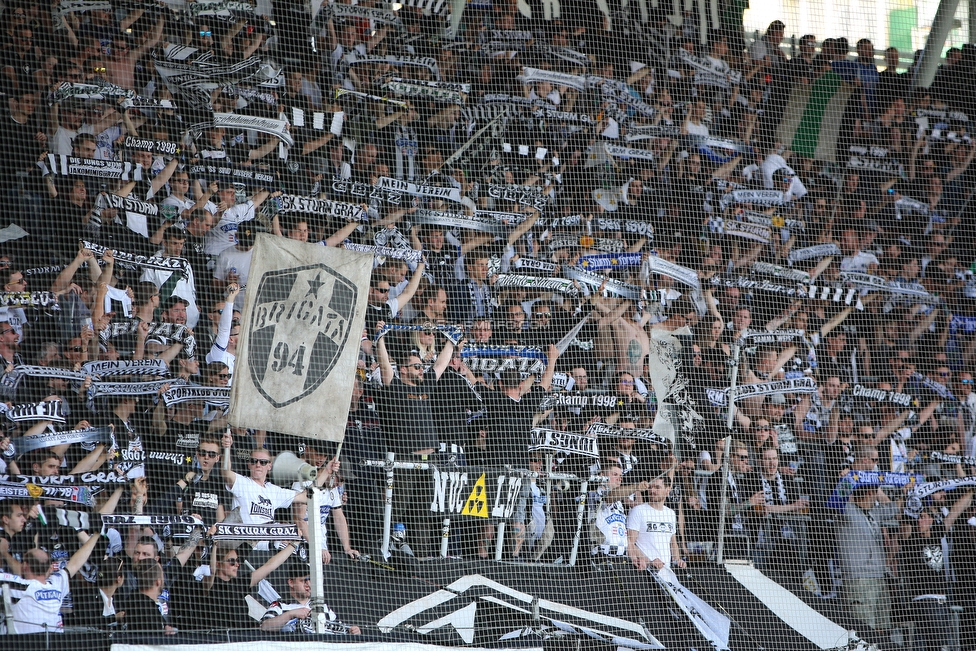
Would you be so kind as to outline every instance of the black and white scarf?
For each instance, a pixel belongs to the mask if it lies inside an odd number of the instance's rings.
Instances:
[[[785,505],[789,503],[783,481],[780,473],[776,472],[775,477],[776,485],[776,494],[774,495],[772,486],[763,474],[759,473],[762,488],[764,496],[764,501],[767,506],[778,504]]]
[[[419,263],[422,257],[422,251],[413,249],[399,249],[388,247],[373,245],[361,244],[345,241],[342,245],[343,249],[354,251],[373,254],[374,256],[382,258],[390,258],[403,260],[409,263]]]
[[[751,273],[761,275],[766,275],[783,280],[793,281],[800,283],[809,283],[810,279],[810,273],[806,271],[791,269],[791,268],[764,262],[755,262],[751,267]]]
[[[106,396],[131,396],[152,395],[158,392],[161,387],[167,384],[172,385],[180,385],[185,384],[185,380],[179,378],[140,382],[92,382],[87,391],[87,399],[89,408],[94,410],[94,402],[96,398]]]
[[[524,84],[531,84],[541,82],[548,82],[556,86],[566,86],[582,92],[587,88],[587,81],[586,77],[530,67],[522,67],[522,73],[516,78]]]
[[[505,273],[499,275],[494,285],[495,289],[517,288],[547,292],[558,292],[562,294],[573,296],[577,295],[578,291],[572,281],[564,278],[554,278]]]
[[[90,443],[111,445],[114,439],[110,428],[105,427],[63,431],[47,431],[26,435],[16,439],[16,446],[18,455],[26,454],[35,450],[64,445],[82,443]]]
[[[294,212],[299,213],[338,217],[347,221],[368,221],[368,215],[361,205],[350,203],[292,195],[281,195],[278,199],[281,213],[288,213]]]
[[[415,224],[428,224],[452,228],[461,228],[488,233],[496,237],[503,237],[507,232],[506,226],[493,217],[476,214],[472,216],[456,213],[421,209],[410,215],[411,222]]]
[[[0,307],[20,307],[43,308],[52,308],[57,309],[58,305],[58,298],[55,293],[48,291],[36,291],[34,292],[0,292]]]
[[[219,523],[215,525],[216,530],[212,536],[213,541],[228,540],[259,541],[267,540],[286,541],[299,541],[301,537],[295,524],[274,523],[266,524],[243,524]]]
[[[796,262],[800,262],[815,259],[820,259],[829,256],[841,255],[841,251],[838,245],[834,243],[825,243],[799,249],[792,249],[788,254],[788,260],[791,265]]]
[[[145,256],[114,249],[115,263],[121,266],[129,265],[136,267],[155,269],[164,271],[179,272],[187,276],[189,268],[189,262],[183,258],[159,256]],[[93,251],[97,257],[103,255],[108,248],[104,246],[87,241],[83,241],[83,246]]]
[[[224,407],[229,407],[230,387],[212,387],[184,385],[171,388],[162,394],[162,400],[167,407],[186,402],[204,402],[212,405]]]
[[[124,142],[124,148],[134,150],[145,151],[166,156],[175,156],[179,154],[181,150],[180,146],[175,142],[142,138],[126,135]]]
[[[38,165],[45,174],[50,173],[56,175],[93,177],[129,181],[142,179],[142,167],[131,163],[111,160],[88,159],[65,155],[48,154],[47,163],[39,162]]]
[[[21,404],[11,407],[5,411],[5,416],[10,422],[50,421],[61,424],[66,422],[64,406],[60,400],[52,400],[35,403]]]
[[[376,187],[381,190],[395,193],[440,200],[446,200],[461,203],[461,194],[459,189],[454,187],[445,187],[414,183],[388,177],[380,177],[377,182]]]

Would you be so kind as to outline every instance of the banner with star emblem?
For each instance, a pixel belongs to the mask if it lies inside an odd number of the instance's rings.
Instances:
[[[230,398],[229,420],[231,424],[324,440],[342,441],[365,316],[368,283],[373,263],[373,256],[337,248],[299,242],[261,233],[256,240],[242,318],[242,328]]]

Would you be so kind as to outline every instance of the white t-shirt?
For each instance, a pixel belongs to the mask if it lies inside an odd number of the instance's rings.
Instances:
[[[675,512],[665,505],[658,509],[647,503],[632,508],[627,520],[627,529],[638,531],[636,543],[639,550],[651,560],[660,559],[666,566],[670,566],[672,558],[671,553],[671,541],[677,530],[677,520]]]
[[[162,200],[161,205],[173,206],[177,208],[181,211],[190,210],[196,203],[193,199],[188,196],[182,200],[171,194]],[[216,215],[218,208],[212,201],[208,201],[202,208],[213,215]]]
[[[262,486],[251,479],[237,474],[233,488],[227,488],[233,496],[232,509],[240,507],[239,512],[243,524],[266,524],[275,522],[275,511],[291,505],[296,496],[296,492],[279,487],[269,482]],[[268,541],[260,541],[254,549],[268,549]]]
[[[342,496],[344,492],[344,485],[340,485],[335,487],[321,489],[322,497],[322,502],[320,508],[320,549],[324,550],[328,550],[327,541],[327,521],[332,509],[342,509]],[[309,484],[309,482],[295,482],[292,487],[293,490],[304,490]],[[305,522],[308,522],[308,513],[306,512]]]
[[[255,207],[253,201],[249,201],[233,206],[227,209],[206,236],[205,251],[208,255],[217,255],[236,244],[236,233],[239,223],[255,218]]]
[[[45,584],[32,579],[24,591],[14,591],[13,595],[20,599],[13,607],[14,629],[16,634],[41,633],[45,631],[63,633],[63,622],[60,612],[63,601],[69,591],[69,574],[63,569],[52,574]]]
[[[602,545],[606,545],[612,548],[626,549],[628,543],[627,528],[627,518],[620,499],[610,504],[602,499],[601,491],[591,493],[591,498],[595,504],[594,514],[596,527],[603,535]]]
[[[66,155],[70,156],[72,153],[72,140],[79,134],[93,134],[93,127],[89,124],[84,124],[77,130],[71,130],[61,126],[58,127],[54,135],[49,141],[51,152],[56,155]]]

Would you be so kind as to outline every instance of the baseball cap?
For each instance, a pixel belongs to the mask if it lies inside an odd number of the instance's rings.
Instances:
[[[769,404],[778,405],[786,405],[786,400],[784,394],[773,394],[768,397]]]

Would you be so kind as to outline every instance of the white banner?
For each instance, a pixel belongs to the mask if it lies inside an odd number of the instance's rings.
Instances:
[[[365,314],[368,284],[373,262],[372,256],[259,233],[256,241],[242,319],[243,325],[230,401],[229,421],[233,424],[318,439],[342,441]]]
[[[709,640],[716,649],[725,650],[729,649],[730,619],[713,608],[707,603],[689,590],[681,585],[673,571],[666,567],[652,573],[662,589],[670,595],[685,614],[705,638]]]

